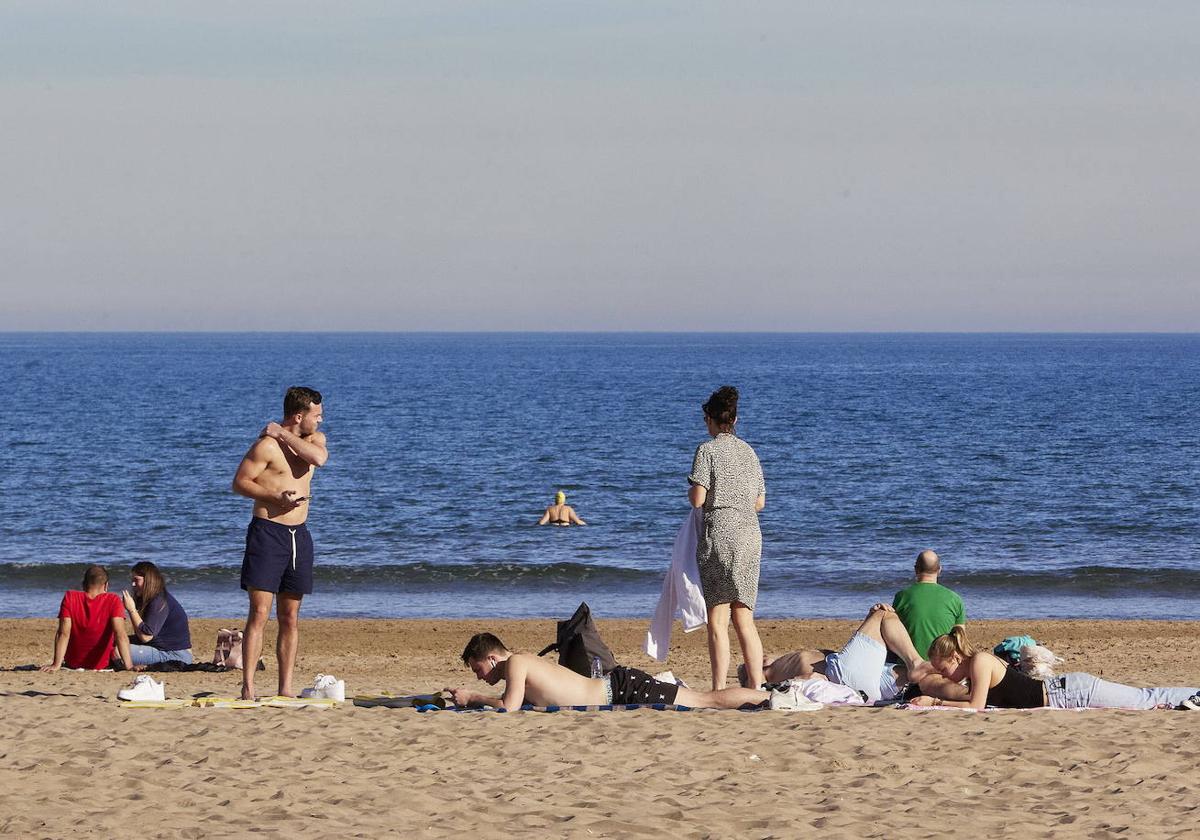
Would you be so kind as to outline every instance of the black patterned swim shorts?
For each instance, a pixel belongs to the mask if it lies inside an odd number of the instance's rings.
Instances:
[[[638,669],[618,666],[608,674],[608,685],[609,703],[621,705],[636,704],[674,704],[678,693],[677,685],[656,680],[648,674]]]

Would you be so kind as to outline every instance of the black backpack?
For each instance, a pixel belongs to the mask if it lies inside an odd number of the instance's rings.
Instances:
[[[584,601],[577,609],[570,619],[557,622],[557,641],[544,649],[537,655],[542,656],[557,650],[559,664],[584,676],[591,677],[596,676],[592,671],[597,670],[606,675],[618,665],[611,651],[601,638],[593,620],[588,605]],[[598,669],[593,668],[594,663],[598,665]]]

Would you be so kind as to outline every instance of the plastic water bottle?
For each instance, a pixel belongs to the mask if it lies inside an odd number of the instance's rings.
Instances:
[[[591,659],[591,678],[599,678],[603,677],[603,667],[599,656],[593,655]]]

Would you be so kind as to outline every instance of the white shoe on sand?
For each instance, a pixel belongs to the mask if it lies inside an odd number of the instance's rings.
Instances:
[[[119,690],[117,696],[120,701],[161,701],[165,700],[164,682],[155,681],[151,676],[143,674],[136,677],[130,687]]]
[[[330,699],[341,702],[345,700],[345,683],[332,675],[319,674],[314,681],[314,687],[303,689],[300,694],[300,698],[311,699]]]

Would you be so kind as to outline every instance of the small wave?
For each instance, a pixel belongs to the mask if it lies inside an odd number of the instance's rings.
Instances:
[[[545,563],[501,561],[334,564],[317,561],[316,574],[321,584],[364,590],[416,587],[450,591],[463,586],[522,584],[533,590],[581,584],[633,591],[657,590],[666,568],[642,569],[608,563],[553,562]],[[1123,596],[1133,593],[1140,595],[1200,596],[1200,569],[1176,567],[1144,568],[1098,565],[1086,565],[1033,571],[986,569],[943,576],[942,583],[964,593],[1006,593],[1013,596],[1028,595]],[[787,591],[857,593],[877,598],[909,585],[911,577],[869,569],[816,570],[805,566],[779,566],[764,567],[759,587],[765,591]],[[8,588],[77,588],[86,564],[0,562],[0,577]],[[235,564],[210,564],[190,566],[160,565],[172,586],[212,589],[237,586],[241,566]],[[112,564],[113,589],[124,586],[125,565]]]
[[[1182,598],[1200,595],[1200,569],[1176,567],[1140,568],[1099,565],[1082,565],[1055,569],[1045,568],[1034,571],[1016,571],[1000,569],[987,569],[944,575],[939,582],[966,596],[971,593],[992,595],[1005,594],[1012,597],[1031,596],[1107,596],[1118,597],[1167,595]],[[842,593],[863,593],[879,597],[909,585],[912,579],[891,575],[862,574],[848,570],[843,574],[790,569],[765,571],[759,587],[767,591],[785,590],[794,586],[815,592],[824,590]]]
[[[562,562],[544,564],[503,562],[437,563],[432,562],[344,565],[323,564],[318,561],[315,572],[322,585],[333,584],[368,590],[409,586],[428,586],[442,588],[472,584],[523,583],[536,587],[575,584],[581,582],[611,586],[636,588],[661,581],[662,573],[617,566]],[[78,586],[87,564],[25,563],[0,563],[0,577],[11,587],[43,588],[49,586],[72,588]],[[178,567],[159,564],[170,586],[238,586],[240,565],[213,565]],[[120,566],[109,569],[115,578],[114,588],[118,587]]]
[[[1086,565],[1063,568],[1020,572],[996,570],[983,570],[956,575],[953,580],[943,580],[947,585],[969,589],[994,589],[1017,588],[1022,591],[1105,595],[1167,593],[1181,596],[1200,594],[1200,569],[1175,567],[1141,568],[1098,565]]]

